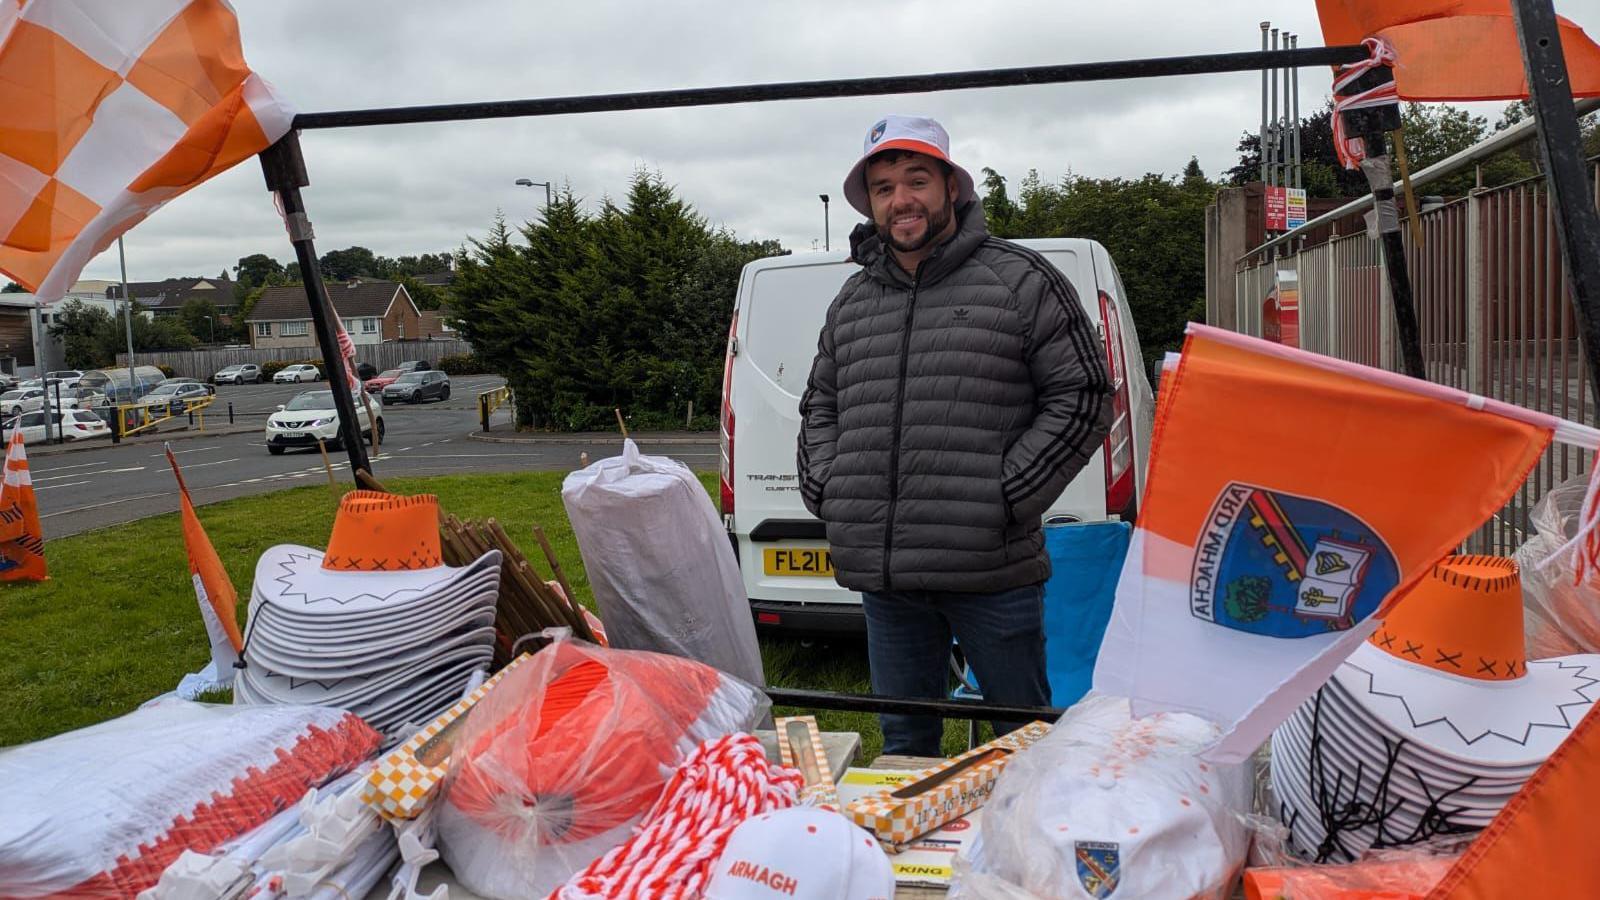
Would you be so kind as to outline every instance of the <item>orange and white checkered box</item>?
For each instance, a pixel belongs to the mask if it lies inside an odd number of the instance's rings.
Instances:
[[[857,799],[846,806],[845,813],[852,821],[874,833],[890,852],[898,852],[915,839],[982,806],[992,791],[995,781],[1013,754],[1043,737],[1051,729],[1047,723],[1036,721],[922,772],[906,783]],[[970,764],[952,776],[942,774],[963,765],[965,761],[981,756],[991,757],[978,764]]]
[[[425,810],[447,772],[453,741],[470,710],[509,672],[529,658],[530,654],[522,654],[464,698],[378,762],[369,774],[361,800],[385,819],[413,819]]]
[[[244,61],[235,13],[225,0],[110,0],[96,3],[0,0],[0,269],[47,301],[63,296],[86,263],[118,237],[175,196],[268,147],[290,129],[294,112]]]
[[[840,806],[835,778],[824,747],[820,730],[813,715],[775,718],[775,725],[781,765],[801,770],[800,762],[795,759],[791,744],[788,739],[788,724],[794,722],[802,724],[806,729],[812,757],[816,761],[818,778],[817,783],[809,783],[802,789],[799,798],[801,804],[836,809]]]

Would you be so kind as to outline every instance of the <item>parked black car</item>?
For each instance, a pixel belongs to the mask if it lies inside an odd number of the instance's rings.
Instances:
[[[429,370],[407,372],[401,375],[393,382],[383,388],[381,397],[385,403],[402,401],[412,403],[420,402],[426,399],[448,400],[450,393],[450,383],[448,375],[441,371]]]

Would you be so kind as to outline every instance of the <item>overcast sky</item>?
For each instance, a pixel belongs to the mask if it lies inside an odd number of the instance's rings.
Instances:
[[[592,207],[603,195],[620,195],[637,166],[659,170],[702,215],[748,239],[774,239],[803,252],[824,236],[820,192],[833,196],[831,223],[836,248],[858,217],[840,197],[840,183],[872,122],[886,112],[933,115],[951,131],[954,157],[974,172],[991,166],[1017,184],[1030,168],[1053,180],[1068,172],[1100,178],[1178,172],[1193,154],[1212,177],[1234,164],[1237,139],[1259,125],[1259,74],[1224,75],[492,121],[311,131],[302,136],[312,185],[304,191],[321,252],[359,244],[387,257],[453,249],[483,232],[498,209],[515,223],[536,216],[544,191],[513,186],[517,178],[566,183]],[[1261,19],[1302,35],[1301,46],[1322,45],[1312,0],[1191,0],[946,2],[942,0],[813,0],[807,3],[469,0],[371,3],[236,0],[247,60],[300,111],[309,111],[964,70],[1257,49]],[[246,255],[262,251],[286,262],[293,256],[254,162],[248,162],[175,200],[126,236],[129,276],[134,280],[218,273]],[[1329,90],[1327,70],[1301,71],[1301,113],[1319,108]],[[1600,0],[1558,0],[1558,10],[1600,35]],[[88,265],[84,278],[116,278],[115,247]]]

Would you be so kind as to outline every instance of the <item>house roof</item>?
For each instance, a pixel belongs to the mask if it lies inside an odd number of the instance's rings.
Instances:
[[[219,306],[234,306],[233,283],[228,279],[195,277],[181,277],[152,282],[130,282],[128,288],[133,298],[147,309],[178,309],[190,299],[196,297],[209,300]],[[122,296],[122,288],[120,284],[113,283],[106,287],[106,298],[117,299]]]
[[[333,282],[327,285],[328,294],[338,314],[345,319],[383,316],[398,293],[404,290],[398,282],[370,279],[353,279],[344,283]],[[250,322],[261,321],[306,320],[311,318],[304,287],[301,283],[266,288],[245,320]],[[402,294],[409,303],[409,294]]]

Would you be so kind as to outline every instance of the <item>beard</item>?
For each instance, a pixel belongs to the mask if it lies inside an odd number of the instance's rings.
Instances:
[[[923,232],[909,241],[896,240],[892,235],[892,228],[882,223],[874,223],[878,235],[883,243],[900,252],[914,252],[923,248],[944,231],[953,219],[953,202],[946,196],[944,204],[935,214],[918,204],[915,211],[922,213],[926,225]],[[888,216],[891,223],[894,217],[909,210],[902,208]]]

